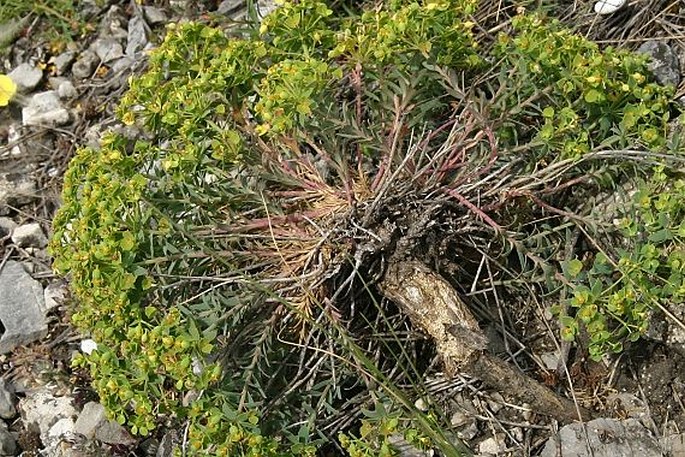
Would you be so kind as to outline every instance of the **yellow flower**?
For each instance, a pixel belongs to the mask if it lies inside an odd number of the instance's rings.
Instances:
[[[645,80],[645,76],[640,73],[634,73],[632,76],[633,79],[639,83],[637,84],[642,84]]]
[[[0,74],[0,106],[7,106],[9,102],[13,97],[16,93],[17,87],[10,77],[6,75]]]
[[[135,118],[132,112],[131,111],[127,111],[122,117],[122,121],[125,125],[129,126],[134,124],[135,122]]]

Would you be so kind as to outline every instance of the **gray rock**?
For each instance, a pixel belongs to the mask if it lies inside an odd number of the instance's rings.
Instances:
[[[461,411],[456,411],[450,419],[450,423],[453,427],[458,428],[463,427],[476,420],[472,416]]]
[[[127,16],[123,9],[116,5],[112,5],[102,19],[98,28],[99,37],[106,37],[119,40],[123,40],[127,38]]]
[[[26,93],[34,90],[42,80],[43,76],[43,72],[41,69],[27,63],[22,63],[9,73],[8,76],[14,81],[17,86],[18,91]]]
[[[55,72],[59,77],[67,72],[74,61],[76,57],[76,52],[72,51],[67,51],[53,58],[52,62],[55,67]]]
[[[114,75],[118,75],[118,74],[131,71],[132,67],[135,62],[134,58],[127,56],[125,56],[113,63],[111,67],[111,70]]]
[[[190,390],[184,394],[182,401],[182,406],[187,407],[194,403],[199,397],[200,393],[196,390],[192,389]]]
[[[74,410],[69,397],[53,397],[46,391],[41,391],[41,399],[45,405],[54,409],[52,413],[44,411],[48,416],[45,421],[37,423],[31,421],[30,426],[36,428],[40,427],[40,437],[43,447],[40,455],[55,457],[90,457],[110,455],[102,450],[95,453],[85,451],[95,448],[94,443],[90,443],[75,433]],[[34,418],[24,419],[26,424],[26,422]]]
[[[0,456],[13,456],[17,455],[18,449],[17,444],[12,434],[4,427],[0,427]]]
[[[100,62],[98,55],[94,52],[90,50],[86,50],[81,54],[72,67],[72,74],[75,78],[82,79],[91,77]]]
[[[522,427],[515,427],[509,430],[513,439],[516,443],[521,443],[525,440],[525,435]]]
[[[259,0],[257,3],[257,8],[259,18],[264,18],[278,7],[274,0]]]
[[[156,457],[171,457],[174,455],[174,451],[178,448],[181,442],[180,435],[177,431],[169,430],[164,435],[161,440],[158,448],[156,453]]]
[[[55,282],[50,284],[44,289],[45,309],[47,311],[57,308],[63,304],[66,298],[68,293],[68,289],[65,283],[61,282]]]
[[[667,43],[663,41],[647,41],[638,48],[638,52],[648,55],[651,60],[648,67],[653,74],[657,82],[662,85],[670,85],[678,86],[681,78],[679,60],[677,55]]]
[[[48,80],[48,87],[53,90],[58,90],[59,86],[66,81],[68,81],[68,78],[64,77],[49,77]]]
[[[248,10],[247,7],[247,3],[243,0],[224,0],[217,6],[217,13],[222,14],[236,20],[241,20],[246,18]],[[259,0],[254,2],[257,12],[258,18],[261,20],[278,7],[277,6],[275,0]],[[180,4],[184,0],[178,0]]]
[[[151,457],[155,457],[159,446],[159,441],[154,438],[149,438],[144,440],[139,444],[138,448],[144,456]]]
[[[6,237],[11,235],[13,231],[18,225],[11,219],[6,217],[0,217],[0,238]]]
[[[602,418],[590,421],[585,424],[577,423],[564,426],[555,437],[549,439],[540,455],[542,457],[556,457],[560,455],[564,457],[662,457],[661,447],[648,430],[637,419],[628,419],[623,421]]]
[[[496,456],[502,454],[506,449],[506,445],[503,436],[494,436],[486,439],[479,443],[478,449],[480,454],[487,455],[491,455]]]
[[[90,48],[98,57],[103,63],[107,63],[117,59],[123,56],[123,48],[121,44],[118,40],[111,38],[97,38],[90,47]]]
[[[96,429],[107,420],[104,406],[97,402],[90,402],[85,404],[75,423],[75,432],[92,440],[95,437]]]
[[[37,191],[36,184],[29,172],[18,172],[16,173],[0,173],[0,215],[6,215],[10,213],[10,207],[18,207],[32,202],[37,196]]]
[[[79,0],[79,12],[82,17],[86,18],[90,17],[94,17],[102,13],[102,2],[98,0]]]
[[[58,443],[63,440],[67,439],[68,440],[73,439],[75,431],[74,429],[75,427],[74,420],[69,417],[63,417],[53,424],[48,431],[48,441],[52,443]]]
[[[225,15],[234,15],[246,9],[246,2],[243,0],[223,0],[219,5],[217,9],[217,13]]]
[[[547,370],[553,371],[556,370],[560,360],[560,356],[559,351],[555,350],[553,351],[545,352],[540,355],[540,358]]]
[[[472,421],[462,426],[457,432],[457,437],[462,440],[469,441],[473,439],[478,435],[479,431],[477,420],[473,419]]]
[[[661,440],[662,449],[665,455],[669,455],[673,457],[680,457],[685,456],[685,433],[672,433],[674,434],[669,434],[662,437]]]
[[[164,23],[168,20],[166,13],[161,9],[154,6],[144,6],[143,8],[145,16],[150,25],[156,25]]]
[[[487,404],[490,410],[493,414],[497,414],[504,406],[506,402],[502,395],[498,392],[491,393],[491,398],[487,400]]]
[[[5,419],[11,419],[15,417],[17,413],[15,406],[15,402],[14,389],[5,379],[0,377],[0,418]]]
[[[109,420],[100,424],[95,431],[95,439],[107,444],[114,445],[121,445],[128,446],[136,443],[137,440],[130,435],[121,425],[114,421]]]
[[[74,429],[76,433],[81,435],[90,439],[96,439],[104,443],[112,445],[130,445],[135,443],[136,439],[131,436],[123,427],[116,422],[107,419],[105,408],[100,403],[94,402],[89,402],[84,407],[77,419]]]
[[[69,122],[70,118],[69,111],[62,106],[57,91],[46,91],[34,95],[27,106],[22,109],[23,125],[29,125],[40,126],[44,125],[55,126],[63,125]]]
[[[47,445],[49,441],[49,430],[61,419],[75,417],[77,413],[73,405],[72,399],[66,396],[56,397],[46,389],[26,393],[26,397],[20,400],[18,407],[25,426],[26,427],[34,426],[38,429],[43,444]]]
[[[611,15],[617,12],[623,8],[627,4],[626,0],[598,0],[594,6],[594,10],[596,14],[603,15]]]
[[[106,131],[107,127],[100,123],[89,126],[83,134],[82,137],[83,142],[86,146],[95,150],[99,150],[101,148],[100,139],[102,134]]]
[[[429,407],[425,400],[421,398],[420,398],[415,401],[414,405],[419,411],[423,412],[427,412],[429,409]]]
[[[62,99],[68,99],[66,100],[75,99],[78,95],[78,93],[72,82],[67,80],[63,82],[58,86],[57,90],[58,96]]]
[[[134,16],[129,20],[128,27],[128,39],[125,52],[127,56],[133,57],[138,52],[143,50],[146,46],[148,42],[146,26],[144,19],[140,16]]]
[[[28,224],[21,225],[14,230],[11,237],[13,242],[20,247],[31,247],[42,248],[48,245],[48,240],[39,223],[30,223]]]
[[[6,330],[0,339],[0,354],[8,353],[18,346],[30,343],[45,336],[47,332],[47,325],[46,318],[43,312],[44,306],[44,300],[43,289],[40,283],[32,278],[24,269],[21,263],[14,261],[8,261],[0,272],[0,321]]]

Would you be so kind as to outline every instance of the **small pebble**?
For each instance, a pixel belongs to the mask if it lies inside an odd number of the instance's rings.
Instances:
[[[85,339],[81,341],[80,346],[82,352],[88,355],[91,355],[93,351],[97,350],[97,344],[94,340],[90,339]]]
[[[595,13],[602,15],[612,14],[620,9],[626,2],[626,0],[601,0],[595,3],[594,8]]]
[[[480,454],[491,455],[498,455],[503,452],[506,448],[503,439],[499,439],[498,437],[491,437],[486,439],[480,443],[478,448]]]
[[[463,440],[468,441],[472,440],[478,435],[479,431],[477,422],[475,420],[468,425],[457,432],[457,437]]]
[[[73,63],[76,57],[76,52],[72,51],[67,51],[51,59],[53,64],[55,68],[55,72],[59,77],[67,72]]]
[[[93,73],[98,65],[100,60],[96,53],[89,50],[85,50],[79,57],[73,65],[72,70],[72,75],[77,78],[82,79],[90,77]]]
[[[487,402],[488,406],[492,413],[496,414],[503,408],[505,401],[503,397],[499,392],[496,392],[491,395],[491,398]]]
[[[458,428],[466,425],[473,421],[473,418],[465,413],[460,411],[456,411],[451,417],[450,422],[453,427]]]
[[[66,81],[59,85],[57,90],[58,96],[62,99],[73,99],[77,97],[78,93],[71,81]]]

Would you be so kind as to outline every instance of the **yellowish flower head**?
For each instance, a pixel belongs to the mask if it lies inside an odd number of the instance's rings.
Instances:
[[[7,106],[9,102],[14,96],[18,87],[16,85],[9,76],[0,73],[0,106]]]

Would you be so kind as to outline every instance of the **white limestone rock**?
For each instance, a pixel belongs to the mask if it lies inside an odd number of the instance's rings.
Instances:
[[[12,233],[11,240],[12,238],[13,243],[20,247],[26,247],[43,248],[47,246],[48,240],[39,223],[30,223],[16,227]]]
[[[56,91],[45,91],[34,95],[30,100],[27,106],[22,109],[22,114],[23,124],[27,126],[60,126],[66,124],[70,121],[69,111],[62,106],[59,95]]]
[[[22,63],[12,70],[8,75],[17,86],[19,92],[27,93],[33,91],[40,83],[43,77],[43,71],[39,68],[33,65],[26,63]]]

